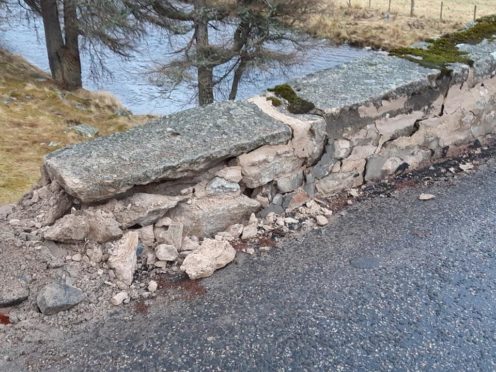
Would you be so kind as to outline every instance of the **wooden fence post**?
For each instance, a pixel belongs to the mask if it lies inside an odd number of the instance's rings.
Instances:
[[[477,17],[477,5],[474,5],[474,21],[476,21]]]
[[[369,10],[371,8],[371,4],[372,0],[369,0],[368,4]]]
[[[391,11],[391,4],[392,0],[389,0],[388,11],[389,14]]]
[[[440,21],[444,20],[443,19],[443,10],[444,4],[442,0],[440,10]]]
[[[410,17],[414,17],[415,5],[415,0],[411,0],[411,4]]]

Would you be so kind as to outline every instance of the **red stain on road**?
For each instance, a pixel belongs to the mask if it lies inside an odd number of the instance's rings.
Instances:
[[[5,325],[6,325],[10,324],[10,320],[9,316],[4,314],[0,313],[0,324]]]

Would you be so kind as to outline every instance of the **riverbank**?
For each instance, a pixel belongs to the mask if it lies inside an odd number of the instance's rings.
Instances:
[[[462,3],[458,0],[444,0],[443,21],[440,20],[440,3],[424,0],[416,0],[415,17],[410,17],[410,1],[400,0],[392,2],[391,12],[388,12],[388,0],[375,0],[371,1],[372,8],[368,8],[368,0],[351,0],[352,6],[348,6],[349,0],[324,0],[324,8],[318,16],[311,17],[303,27],[308,32],[315,36],[326,38],[339,43],[346,43],[357,46],[388,50],[409,46],[418,41],[434,38],[456,31],[472,20],[474,12],[473,4]],[[489,4],[489,0],[483,0],[478,3],[477,13],[478,17],[486,16],[494,13],[494,6]]]
[[[84,141],[92,138],[91,128],[98,130],[98,135],[105,135],[118,131],[122,131],[147,120],[147,116],[133,116],[110,94],[102,92],[89,92],[85,90],[70,92],[60,90],[53,82],[47,74],[28,63],[23,59],[0,49],[0,130],[2,134],[0,140],[0,205],[18,200],[23,193],[29,190],[39,178],[39,167],[43,156],[52,151],[70,144]]]

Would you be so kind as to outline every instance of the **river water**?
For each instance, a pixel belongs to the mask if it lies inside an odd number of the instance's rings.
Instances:
[[[195,106],[194,86],[184,83],[172,92],[167,92],[151,80],[149,71],[159,64],[171,59],[173,55],[172,42],[184,42],[184,40],[170,40],[158,30],[152,28],[149,33],[139,44],[136,50],[131,53],[130,57],[125,59],[109,52],[105,53],[103,61],[110,74],[99,73],[92,61],[92,54],[85,52],[82,57],[83,69],[83,84],[86,89],[107,91],[118,97],[121,102],[135,114],[148,114],[165,115]],[[268,88],[294,78],[300,77],[313,72],[335,66],[352,60],[368,52],[347,46],[335,46],[325,41],[316,40],[299,55],[298,64],[285,68],[272,68],[253,72],[247,80],[240,85],[238,99],[244,99],[258,94]],[[49,72],[48,61],[44,41],[43,29],[39,21],[27,21],[22,12],[11,18],[9,27],[0,27],[0,46],[22,56],[31,63],[44,70]],[[225,94],[216,91],[216,100],[225,99]]]

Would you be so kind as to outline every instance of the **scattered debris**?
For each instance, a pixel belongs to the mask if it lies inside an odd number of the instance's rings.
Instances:
[[[431,200],[435,198],[435,195],[424,193],[423,193],[417,198],[422,201],[427,201]]]

